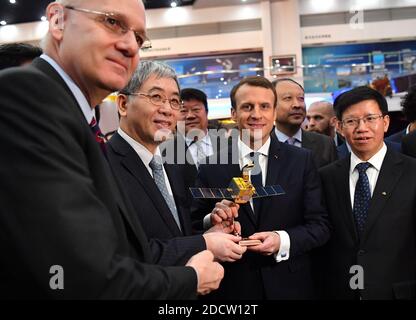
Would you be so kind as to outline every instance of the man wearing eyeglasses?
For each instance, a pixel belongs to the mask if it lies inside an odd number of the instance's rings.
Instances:
[[[184,167],[169,163],[164,163],[159,145],[171,134],[175,127],[182,105],[179,93],[179,84],[174,70],[166,64],[154,61],[142,61],[134,74],[132,79],[126,87],[120,91],[117,102],[120,119],[120,127],[108,143],[108,158],[113,170],[129,196],[137,215],[143,226],[150,243],[155,263],[166,265],[184,265],[191,256],[200,251],[208,249],[212,252],[217,260],[232,262],[241,258],[246,249],[236,244],[242,238],[234,235],[225,233],[216,228],[202,235],[192,235],[190,214],[186,191],[184,186],[183,173]],[[215,208],[236,211],[236,207],[228,208],[226,204],[231,205],[232,201],[222,200]],[[235,231],[230,228],[226,228],[228,232]]]
[[[387,102],[380,93],[367,87],[358,87],[339,96],[335,101],[334,105],[343,135],[351,147],[351,155],[321,169],[320,173],[324,190],[324,201],[327,205],[329,215],[333,228],[332,236],[321,259],[325,298],[336,299],[416,299],[416,226],[415,222],[416,212],[416,161],[395,151],[384,143],[384,135],[389,125]]]
[[[223,268],[213,260],[212,252],[204,251],[191,258],[185,267],[163,267],[151,265],[153,258],[143,229],[129,202],[122,192],[105,159],[106,146],[94,115],[94,109],[107,95],[124,87],[128,82],[139,61],[139,49],[146,47],[145,13],[142,0],[62,0],[50,3],[45,13],[49,21],[49,30],[43,43],[44,54],[29,67],[8,69],[0,74],[0,130],[0,143],[4,149],[0,158],[0,249],[2,253],[0,264],[0,298],[73,299],[170,299],[195,298],[196,294],[205,294],[218,287],[223,275]]]

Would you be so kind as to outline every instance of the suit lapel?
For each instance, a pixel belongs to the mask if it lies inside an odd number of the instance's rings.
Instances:
[[[285,155],[280,153],[280,143],[275,136],[271,135],[271,143],[269,148],[268,163],[266,181],[266,186],[269,185],[275,185],[277,180],[278,182],[278,178],[280,167],[281,158],[285,156]]]
[[[368,237],[371,230],[386,204],[400,178],[403,173],[403,161],[395,155],[396,154],[388,149],[380,171],[371,201],[366,224],[364,230],[362,240],[365,241]]]
[[[173,234],[179,236],[182,234],[173,217],[164,199],[147,169],[140,158],[131,146],[117,133],[112,137],[113,143],[113,147],[122,158],[121,163],[134,177],[151,200],[164,221]]]
[[[219,169],[220,167],[222,172],[218,173],[220,177],[225,177],[226,188],[230,182],[232,178],[237,177],[241,177],[241,171],[239,163],[239,152],[237,143],[229,143],[228,163],[230,164],[218,166]],[[249,202],[248,203],[240,205],[240,214],[242,213],[246,215],[251,223],[256,227],[256,218]],[[221,151],[217,155],[218,163],[221,163],[220,160]],[[233,154],[234,156],[235,159],[233,159]]]
[[[350,161],[350,157],[346,157],[341,161],[337,162],[337,172],[335,177],[335,187],[337,190],[336,194],[339,195],[340,210],[343,221],[344,220],[347,231],[348,229],[348,234],[352,235],[354,242],[359,241],[359,237],[355,223],[352,210],[351,203],[349,181]]]

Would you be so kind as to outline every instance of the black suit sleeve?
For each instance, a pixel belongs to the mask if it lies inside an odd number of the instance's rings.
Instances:
[[[192,298],[196,292],[196,273],[192,268],[182,267],[163,268],[143,263],[143,253],[133,249],[127,240],[128,232],[118,207],[112,199],[111,190],[105,191],[115,182],[105,177],[106,165],[98,151],[97,145],[89,144],[88,126],[81,124],[82,116],[73,100],[63,88],[39,71],[23,69],[10,71],[0,75],[0,130],[0,144],[3,149],[0,158],[0,202],[0,248],[3,257],[0,268],[0,282],[2,287],[9,291],[9,298],[15,295],[40,298],[126,298],[159,299]],[[55,265],[61,265],[64,271],[64,290],[51,290],[49,282],[52,276],[49,269]]]

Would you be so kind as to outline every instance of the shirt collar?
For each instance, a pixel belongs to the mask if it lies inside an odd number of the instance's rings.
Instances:
[[[154,154],[141,144],[132,138],[120,128],[118,128],[117,132],[136,152],[139,156],[143,163],[148,167],[154,155],[160,156],[161,158],[161,152],[159,148],[156,148],[155,154]]]
[[[378,171],[380,171],[383,161],[387,151],[387,147],[386,147],[385,143],[383,143],[383,147],[374,155],[367,161],[363,161],[356,156],[352,150],[351,153],[351,157],[350,174],[353,174],[352,173],[356,167],[356,165],[363,162],[367,162],[371,164],[373,168],[374,168]]]
[[[73,81],[69,76],[61,67],[56,61],[46,54],[43,54],[39,57],[41,58],[49,63],[58,73],[67,85],[74,96],[83,113],[86,120],[89,125],[91,123],[92,119],[95,115],[95,111],[91,107],[88,102],[86,98],[80,89]]]
[[[285,134],[277,129],[277,127],[275,127],[275,133],[277,137],[280,142],[285,143],[290,137]],[[301,143],[302,141],[302,131],[300,127],[299,129],[293,136],[296,140],[297,141]]]
[[[246,157],[252,152],[258,152],[263,155],[267,157],[268,157],[271,140],[270,138],[270,136],[264,144],[263,144],[261,148],[260,148],[256,151],[252,149],[248,146],[239,138],[238,143],[238,147],[240,154],[240,158],[242,159]]]
[[[201,139],[197,141],[201,143],[203,144],[207,144],[205,145],[211,146],[212,144],[209,134],[207,134]],[[185,140],[187,145],[190,146],[194,141],[194,140],[189,138],[186,136],[185,135]]]

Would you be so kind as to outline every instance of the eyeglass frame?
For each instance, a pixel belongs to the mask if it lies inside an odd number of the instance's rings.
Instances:
[[[351,118],[345,119],[341,121],[342,126],[348,128],[355,128],[359,127],[361,121],[363,121],[364,124],[375,124],[377,119],[383,118],[387,115],[383,114],[378,114],[380,115],[374,114],[370,114],[363,117],[357,118]],[[346,121],[352,121],[351,124],[346,124],[345,120]]]
[[[115,34],[122,35],[126,34],[129,31],[133,31],[136,41],[140,50],[146,50],[152,48],[151,43],[147,36],[127,26],[125,22],[120,19],[117,14],[110,12],[104,12],[82,8],[78,8],[67,4],[64,8],[69,10],[73,10],[79,12],[94,14],[104,19],[98,22],[100,22],[109,30]],[[118,31],[112,28],[105,23],[106,21],[105,19],[111,19],[115,21],[115,25],[117,25],[119,29]],[[138,40],[138,39],[140,39],[140,44]]]
[[[178,99],[179,103],[179,107],[177,108],[172,106],[172,99],[167,98],[166,96],[158,93],[154,95],[152,95],[140,92],[127,92],[121,91],[120,94],[123,94],[128,96],[130,95],[135,96],[139,96],[146,97],[150,103],[151,103],[156,106],[160,106],[158,107],[165,105],[168,100],[170,107],[174,110],[181,111],[183,108],[183,101],[180,99]],[[160,95],[161,97],[165,96],[164,97],[160,102],[155,103],[155,102],[151,100],[157,95]]]

